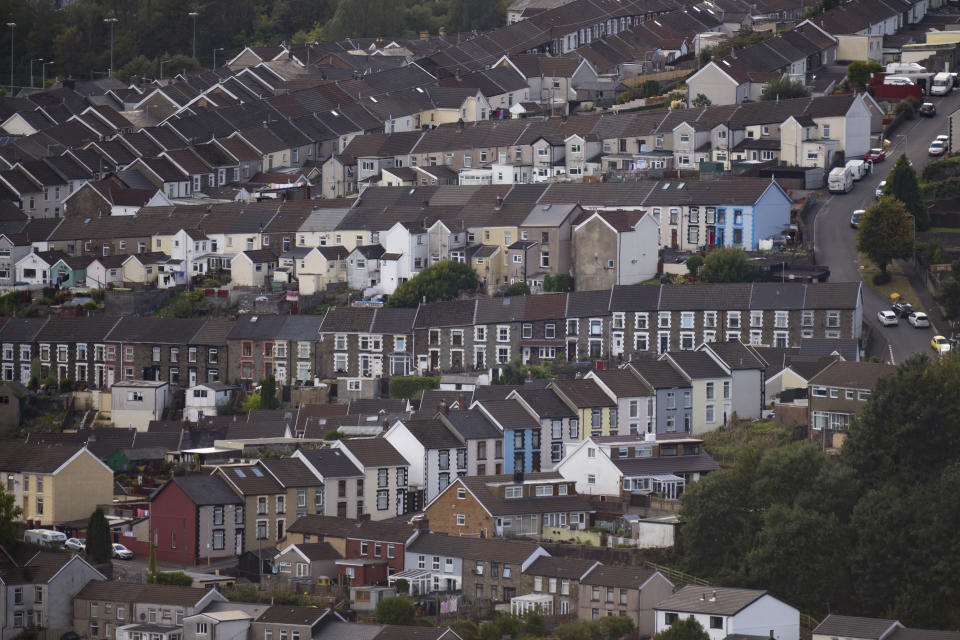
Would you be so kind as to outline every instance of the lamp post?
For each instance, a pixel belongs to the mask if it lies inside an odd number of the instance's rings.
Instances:
[[[8,22],[7,25],[10,29],[11,44],[10,67],[9,95],[13,97],[14,81],[14,30],[16,26],[16,22]]]
[[[213,51],[213,65],[211,71],[215,70],[216,68],[216,56],[218,51],[224,51],[224,47],[220,47],[218,48],[214,48]]]
[[[42,58],[38,59],[31,59],[30,64],[30,84],[31,88],[34,88],[34,80],[33,67],[33,63],[39,61],[39,62],[43,62]]]
[[[112,73],[114,68],[114,25],[118,22],[118,18],[105,18],[104,22],[110,24],[110,62],[108,74],[108,77],[112,77]]]
[[[189,16],[193,18],[193,24],[192,47],[192,56],[196,61],[196,31],[198,12],[193,11],[188,13]]]
[[[45,69],[47,65],[54,64],[54,61],[47,61],[42,64],[42,88],[45,88]]]
[[[159,76],[160,74],[159,80],[161,80],[162,82],[163,76],[163,65],[171,61],[172,60],[168,59],[166,60],[160,61],[159,66]]]

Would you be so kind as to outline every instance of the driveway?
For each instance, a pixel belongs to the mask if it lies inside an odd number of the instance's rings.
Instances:
[[[918,118],[902,125],[892,138],[886,161],[875,165],[873,173],[856,183],[853,190],[846,194],[827,194],[812,216],[813,234],[817,263],[830,266],[832,282],[847,282],[861,280],[855,248],[856,230],[851,228],[849,223],[852,211],[866,208],[875,201],[875,188],[888,174],[899,155],[905,152],[919,173],[930,159],[927,154],[928,145],[937,135],[947,133],[947,115],[960,107],[960,88],[946,97],[927,99],[937,105],[938,114],[932,118]],[[904,320],[897,327],[881,327],[876,319],[877,311],[889,308],[889,302],[865,283],[863,288],[864,306],[864,320],[873,328],[878,339],[872,340],[867,356],[876,355],[886,362],[900,363],[915,352],[932,352],[929,344],[935,329],[915,329]],[[910,275],[912,267],[903,261],[904,273]],[[945,326],[936,326],[940,333],[949,329]]]

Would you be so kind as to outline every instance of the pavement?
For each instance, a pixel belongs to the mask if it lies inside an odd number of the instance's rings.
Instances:
[[[929,144],[937,135],[948,133],[947,115],[960,107],[960,88],[945,97],[927,97],[937,108],[937,115],[932,118],[920,118],[904,123],[891,137],[891,146],[887,151],[887,160],[876,164],[872,173],[856,183],[852,191],[846,194],[825,194],[809,216],[813,227],[814,246],[817,263],[830,266],[830,280],[836,282],[862,281],[855,249],[856,230],[850,227],[850,217],[854,210],[865,209],[875,201],[875,190],[880,181],[885,179],[899,155],[906,152],[918,174],[931,159],[926,152]],[[932,329],[915,329],[903,319],[897,327],[881,327],[876,318],[877,312],[889,308],[890,303],[867,284],[863,286],[864,320],[871,328],[875,338],[869,342],[867,356],[876,356],[885,362],[899,364],[914,353],[933,353],[930,344],[931,338],[938,333],[949,336],[949,328],[937,312],[931,296],[923,286],[919,273],[909,261],[898,261],[899,265],[916,291],[901,293],[908,302],[915,302],[918,296],[931,315]]]

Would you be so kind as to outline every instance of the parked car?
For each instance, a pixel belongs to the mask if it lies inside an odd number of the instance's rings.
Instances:
[[[906,318],[914,311],[912,306],[910,303],[899,300],[894,302],[891,307],[894,312],[900,317]]]
[[[76,538],[68,538],[64,544],[64,548],[71,550],[80,552],[85,551],[85,540]]]
[[[865,214],[865,210],[855,210],[852,215],[850,220],[850,224],[852,228],[856,229],[860,227],[859,226]]]
[[[949,144],[950,138],[947,134],[941,134],[936,137],[936,140],[942,141],[946,147]]]
[[[908,317],[909,324],[916,328],[929,328],[930,324],[926,313],[920,311],[911,313]]]
[[[886,326],[894,326],[898,325],[898,316],[893,311],[889,310],[882,310],[877,312],[877,318],[881,325]]]
[[[919,111],[920,115],[924,117],[932,117],[936,115],[936,108],[934,104],[929,102],[925,102],[921,104]]]
[[[884,161],[886,156],[885,155],[885,151],[881,148],[873,148],[868,151],[864,156],[863,160],[868,160],[875,163]]]
[[[943,354],[947,353],[952,349],[948,339],[941,335],[935,335],[931,341],[931,347],[939,354]]]
[[[133,552],[120,543],[112,543],[112,554],[114,558],[125,560],[131,560],[134,556]]]
[[[879,199],[883,194],[883,192],[886,186],[886,180],[882,180],[877,186],[875,192],[875,197]]]
[[[928,148],[928,155],[934,157],[938,157],[943,155],[945,151],[945,145],[942,141],[938,140],[934,140]]]

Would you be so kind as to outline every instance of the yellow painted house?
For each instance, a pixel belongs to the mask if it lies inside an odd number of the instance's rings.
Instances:
[[[0,449],[0,471],[5,491],[14,496],[15,504],[22,509],[20,519],[34,527],[49,527],[76,520],[86,520],[99,505],[111,504],[113,499],[113,471],[85,447],[60,444],[56,446],[9,441]]]
[[[549,383],[547,388],[552,389],[569,408],[577,413],[579,421],[579,432],[578,437],[582,440],[588,437],[618,435],[617,405],[615,400],[605,393],[601,387],[593,379],[577,379],[573,380],[557,380]]]

